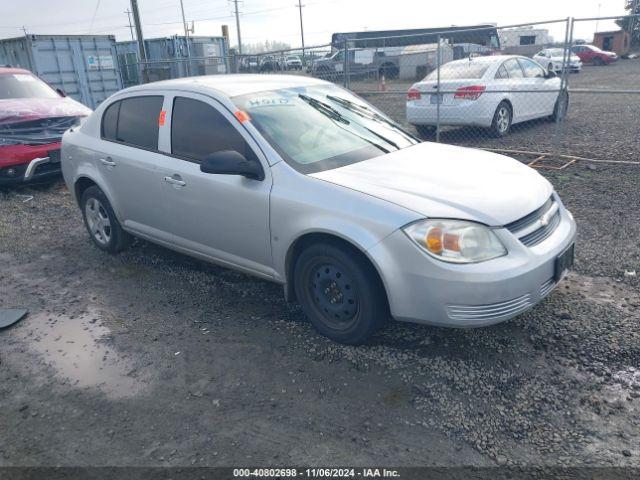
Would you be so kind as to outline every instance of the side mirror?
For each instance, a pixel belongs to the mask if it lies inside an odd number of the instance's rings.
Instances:
[[[549,79],[557,77],[557,74],[552,70],[548,70],[545,76],[546,79]]]
[[[248,178],[260,181],[264,179],[264,173],[260,164],[256,161],[247,160],[243,155],[236,151],[228,150],[213,153],[206,158],[201,164],[200,169],[203,173],[231,175],[239,175]]]
[[[66,97],[67,95],[65,91],[60,88],[56,88],[56,92],[62,97]]]

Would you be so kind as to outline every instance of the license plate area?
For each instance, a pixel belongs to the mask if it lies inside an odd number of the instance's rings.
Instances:
[[[443,102],[443,94],[431,94],[430,97],[430,103],[433,105],[442,104]]]
[[[575,244],[571,244],[570,246],[566,248],[563,252],[558,255],[555,260],[554,273],[554,278],[557,283],[564,275],[574,264],[574,256]]]

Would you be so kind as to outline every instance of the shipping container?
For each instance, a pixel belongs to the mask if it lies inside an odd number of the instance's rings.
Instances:
[[[115,37],[110,35],[29,35],[22,37],[0,40],[0,65],[9,65],[30,70],[52,86],[63,90],[67,95],[91,108],[95,108],[105,99],[123,87],[117,62]]]
[[[187,44],[185,36],[177,36],[148,39],[144,40],[147,58],[147,66],[146,70],[148,81],[154,81],[193,76],[229,73],[228,52],[226,41],[224,37],[189,36],[189,52],[187,52]],[[133,41],[115,43],[124,87],[140,84],[141,67],[139,59],[138,43]],[[187,61],[190,56],[191,61]]]

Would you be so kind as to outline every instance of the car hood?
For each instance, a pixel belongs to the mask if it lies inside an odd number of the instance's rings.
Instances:
[[[479,222],[492,226],[502,226],[523,217],[542,205],[549,197],[553,190],[551,184],[533,169],[511,158],[485,151],[426,142],[371,159],[343,167],[312,174],[310,176],[367,194],[397,204],[427,217],[464,219]]]
[[[68,97],[59,97],[61,98],[41,99],[32,98],[10,99],[0,99],[0,124],[28,121],[45,118],[60,117],[69,117],[86,116],[91,113],[91,109]]]

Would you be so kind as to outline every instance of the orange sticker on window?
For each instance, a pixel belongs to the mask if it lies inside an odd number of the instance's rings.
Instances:
[[[234,114],[237,119],[242,123],[243,123],[250,120],[250,117],[248,113],[244,111],[239,110],[234,113]]]
[[[159,115],[158,122],[159,126],[163,126],[165,125],[166,115],[166,111],[162,110]]]

